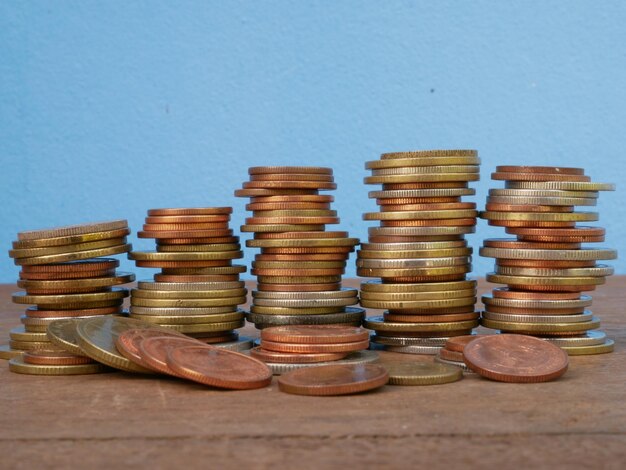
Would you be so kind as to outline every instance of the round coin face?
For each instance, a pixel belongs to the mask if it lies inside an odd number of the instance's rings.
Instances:
[[[529,336],[509,334],[489,335],[472,341],[466,345],[463,351],[466,365],[480,375],[493,380],[507,382],[530,383],[543,382],[555,379],[564,374],[568,367],[568,355],[559,347],[540,339]]]
[[[327,396],[353,394],[378,388],[386,384],[390,378],[386,368],[376,364],[365,364],[347,365],[329,365],[295,370],[282,375],[278,381],[280,390],[287,393],[317,396]]]
[[[270,384],[272,377],[272,372],[263,362],[240,353],[222,349],[203,346],[178,347],[169,352],[167,358],[167,366],[182,377],[211,386],[230,389],[253,389],[265,387]]]
[[[119,335],[115,342],[117,350],[128,359],[137,364],[146,368],[152,369],[152,367],[144,360],[139,348],[141,342],[148,338],[169,336],[171,334],[172,337],[188,339],[182,334],[172,330],[170,334],[161,329],[151,328],[138,328],[124,331]]]

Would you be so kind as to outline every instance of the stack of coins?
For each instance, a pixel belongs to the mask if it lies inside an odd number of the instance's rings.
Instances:
[[[299,368],[323,365],[330,363],[353,364],[372,362],[378,358],[377,354],[372,352],[358,353],[369,348],[369,332],[359,327],[335,325],[286,325],[266,328],[261,331],[260,345],[252,349],[250,355],[268,364],[273,373],[277,375]]]
[[[154,280],[139,282],[137,288],[131,291],[131,317],[160,326],[167,327],[209,343],[239,349],[252,346],[250,340],[239,341],[238,333],[234,330],[243,326],[245,321],[243,312],[237,306],[245,303],[247,290],[238,275],[246,270],[245,266],[232,264],[232,260],[243,257],[238,238],[228,226],[232,207],[215,207],[210,208],[149,209],[142,232],[138,232],[139,238],[156,238],[157,252],[132,251],[129,256],[139,267],[160,268],[161,272],[154,275]]]
[[[435,362],[452,365],[461,368],[464,372],[470,374],[474,373],[465,363],[463,353],[465,346],[472,341],[486,335],[467,335],[463,336],[458,336],[450,338],[446,341],[444,347],[440,349],[435,358]]]
[[[589,309],[593,298],[581,293],[593,290],[605,281],[605,277],[614,273],[612,268],[596,261],[617,258],[616,250],[581,247],[582,243],[604,241],[604,228],[577,225],[578,222],[598,221],[597,212],[575,211],[575,206],[592,206],[596,204],[599,191],[614,190],[613,184],[593,183],[581,168],[498,166],[491,179],[505,181],[505,189],[490,189],[485,210],[481,215],[491,225],[505,227],[506,232],[517,237],[510,239],[487,239],[480,251],[481,256],[496,258],[495,270],[487,275],[487,281],[505,285],[482,298],[485,308],[482,319],[483,326],[499,330],[504,333],[518,333],[538,336],[562,347],[570,354],[595,354],[613,351],[613,341],[607,340],[604,333],[591,331],[599,328],[600,322]]]
[[[261,248],[261,254],[256,255],[251,272],[258,280],[257,290],[252,292],[253,302],[248,318],[259,329],[272,325],[305,324],[337,324],[360,325],[364,316],[364,309],[348,307],[358,303],[357,289],[341,288],[341,281],[349,255],[358,243],[358,239],[350,238],[347,232],[325,232],[325,224],[339,224],[336,211],[329,209],[334,197],[319,194],[320,190],[336,189],[331,168],[313,167],[253,167],[249,170],[250,181],[243,183],[243,189],[235,191],[235,196],[250,197],[250,203],[245,207],[254,213],[240,229],[244,232],[254,232],[254,239],[246,241],[247,246]]]
[[[361,284],[361,306],[386,310],[383,316],[368,318],[364,326],[377,332],[371,341],[391,351],[420,354],[436,354],[448,337],[469,334],[478,324],[479,315],[474,309],[476,298],[476,282],[465,277],[471,270],[471,249],[464,238],[465,234],[474,232],[477,214],[475,204],[461,201],[462,196],[475,194],[468,183],[479,179],[479,160],[475,150],[434,150],[383,154],[379,160],[367,162],[366,169],[372,170],[372,176],[365,178],[365,184],[382,184],[382,191],[369,192],[370,198],[375,198],[380,208],[379,212],[363,214],[365,220],[380,221],[380,226],[369,229],[369,243],[363,245],[357,255],[357,272],[359,276],[381,278]]]
[[[116,287],[134,280],[134,274],[115,271],[119,264],[119,260],[99,257],[126,253],[132,248],[125,240],[130,231],[126,220],[110,221],[23,232],[19,233],[9,253],[16,265],[21,266],[18,284],[25,292],[14,293],[12,298],[14,303],[31,305],[21,318],[22,326],[11,330],[9,346],[2,346],[0,357],[7,359],[18,356],[24,351],[54,348],[46,333],[48,325],[57,319],[87,317],[101,315],[119,314],[123,312],[123,299],[129,295],[127,289]]]

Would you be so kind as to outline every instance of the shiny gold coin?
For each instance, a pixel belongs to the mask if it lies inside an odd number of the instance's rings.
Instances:
[[[41,349],[50,349],[51,345],[50,341],[25,341],[9,340],[9,347],[14,350],[20,350],[25,351]]]
[[[479,173],[417,173],[415,174],[372,176],[364,178],[364,184],[388,184],[401,183],[424,182],[454,182],[479,181]]]
[[[237,274],[246,272],[247,267],[243,265],[234,265],[230,266],[213,267],[199,268],[166,268],[162,269],[162,274],[175,275],[218,275]]]
[[[250,308],[251,313],[260,314],[264,314],[271,315],[269,314],[284,315],[303,315],[307,314],[314,315],[318,315],[340,313],[344,311],[345,307],[316,307],[306,308],[284,307],[272,307],[252,305]]]
[[[104,240],[115,239],[121,239],[130,234],[130,230],[126,227],[121,229],[70,236],[28,240],[20,240],[12,242],[13,249],[33,249],[81,244],[87,243],[91,243]]]
[[[149,307],[131,306],[130,311],[132,316],[142,315],[151,316],[160,316],[164,317],[175,316],[184,316],[207,315],[230,313],[236,310],[236,305],[225,305],[227,306],[211,307]]]
[[[133,273],[117,272],[116,276],[112,276],[89,278],[82,278],[67,280],[17,280],[18,287],[25,289],[31,294],[38,290],[43,290],[52,292],[56,290],[66,292],[70,290],[74,290],[88,288],[100,289],[128,283],[134,281],[135,277]]]
[[[303,189],[318,190],[333,190],[337,188],[337,184],[333,182],[319,181],[312,181],[302,180],[298,181],[276,180],[271,180],[269,181],[247,181],[242,184],[242,189],[265,189],[272,190],[295,189],[299,190]]]
[[[407,386],[416,385],[433,385],[451,383],[463,379],[463,373],[462,369],[450,365],[410,361],[412,362],[398,362],[384,365],[389,374],[389,385],[396,385]]]
[[[346,265],[346,261],[302,261],[298,262],[294,261],[252,261],[252,268],[263,269],[292,269],[296,270],[305,269],[323,269],[344,268]]]
[[[227,252],[238,251],[241,249],[239,243],[217,244],[204,244],[170,245],[157,245],[157,251],[162,253],[179,252]]]
[[[451,241],[415,242],[411,243],[365,243],[361,244],[361,253],[378,253],[393,252],[397,253],[406,252],[414,252],[429,253],[433,251],[437,253],[440,250],[463,249],[471,248],[467,246],[467,240],[453,240]]]
[[[243,258],[243,251],[238,251],[203,252],[187,252],[183,253],[175,252],[170,253],[158,252],[143,252],[135,251],[128,254],[129,259],[143,261],[188,261],[223,260]]]
[[[44,365],[27,363],[20,357],[16,357],[9,360],[9,369],[11,372],[30,375],[43,375],[48,376],[71,375],[78,375],[99,373],[106,372],[108,369],[104,365],[97,363],[70,365]]]
[[[379,301],[366,299],[362,298],[360,303],[364,308],[385,309],[435,309],[450,308],[466,306],[473,306],[476,302],[476,296],[468,297],[436,300],[401,300],[393,301],[387,300]]]
[[[458,266],[437,267],[419,268],[375,268],[357,267],[357,275],[365,277],[380,277],[384,278],[407,277],[417,277],[440,276],[465,273],[470,272],[472,268],[470,264],[466,264]]]
[[[170,290],[168,291],[154,290],[132,289],[131,292],[131,296],[135,298],[158,299],[211,299],[237,297],[245,296],[247,293],[247,289],[243,288],[236,289],[226,289],[202,291],[192,291],[188,290],[174,291]]]
[[[164,292],[174,292],[221,291],[229,291],[235,289],[243,289],[245,286],[245,281],[208,282],[165,282],[143,281],[139,281],[138,286],[139,290],[146,290]]]
[[[148,307],[188,307],[192,308],[209,307],[214,307],[236,305],[242,304],[246,302],[246,295],[233,297],[209,299],[164,299],[131,297],[131,306]]]
[[[344,288],[340,290],[316,292],[303,292],[299,291],[287,292],[272,292],[256,290],[251,292],[254,299],[277,299],[289,300],[293,299],[310,300],[347,299],[357,298],[358,290],[355,288]]]
[[[473,156],[440,156],[438,157],[406,158],[398,158],[369,161],[365,163],[365,169],[401,168],[423,166],[444,166],[444,168],[449,165],[476,165],[480,164],[480,158]]]
[[[481,322],[482,326],[503,331],[511,332],[530,333],[528,334],[541,333],[547,334],[552,333],[568,333],[581,332],[596,329],[600,327],[600,321],[594,317],[591,321],[571,323],[524,323],[508,321],[499,321],[482,318]]]
[[[607,183],[582,182],[566,181],[548,181],[544,182],[522,181],[507,181],[506,186],[507,189],[527,189],[550,190],[581,191],[615,191],[615,185]]]
[[[462,149],[436,149],[434,150],[427,150],[411,151],[387,153],[383,153],[380,158],[383,160],[403,158],[416,159],[427,159],[435,157],[477,157],[478,153],[476,150]]]
[[[345,297],[347,298],[305,299],[280,299],[258,298],[254,298],[254,306],[280,307],[304,308],[325,307],[338,307],[354,305],[358,303],[358,299],[355,297]]]
[[[287,277],[298,278],[322,276],[340,276],[345,273],[345,268],[321,268],[317,269],[313,268],[307,269],[296,269],[264,268],[253,268],[250,272],[253,276],[282,277]]]
[[[112,220],[114,221],[99,222],[59,227],[55,228],[27,231],[18,233],[18,240],[37,240],[49,238],[67,237],[72,236],[88,234],[99,232],[110,231],[129,228],[127,220]]]
[[[195,324],[154,324],[177,332],[186,334],[189,333],[204,333],[220,331],[228,331],[240,328],[244,326],[245,320],[238,321]]]
[[[128,290],[121,288],[114,288],[110,291],[94,293],[80,294],[54,295],[29,295],[23,292],[14,293],[12,297],[13,303],[24,304],[49,305],[80,303],[102,301],[122,299],[129,296]]]
[[[47,336],[45,332],[41,333],[28,332],[24,329],[24,325],[19,327],[16,327],[10,330],[9,336],[11,340],[25,342],[35,341],[36,342],[45,342],[49,341]]]
[[[384,332],[440,332],[464,330],[469,330],[478,326],[479,322],[476,320],[454,322],[428,323],[415,323],[385,322],[382,316],[365,318],[364,327],[372,330]]]
[[[479,320],[480,316],[480,312],[468,312],[466,313],[455,313],[433,314],[409,314],[387,313],[383,314],[385,321],[396,322],[421,323],[429,323],[450,322],[472,320]]]
[[[460,256],[458,257],[428,258],[390,259],[357,259],[356,264],[357,268],[385,268],[394,269],[417,268],[446,267],[451,266],[468,265],[472,259],[467,256]]]
[[[400,250],[396,251],[386,250],[378,251],[363,249],[357,252],[358,259],[393,259],[397,260],[406,259],[419,259],[461,257],[469,257],[472,253],[473,249],[469,247],[465,248],[439,249],[419,250]]]
[[[592,297],[588,295],[581,295],[576,299],[553,299],[544,299],[546,300],[527,298],[529,299],[502,298],[484,295],[481,300],[488,307],[494,306],[524,309],[542,309],[548,312],[553,309],[584,308],[592,305]]]
[[[594,212],[574,212],[570,213],[548,212],[505,212],[483,211],[480,214],[480,218],[491,220],[513,220],[534,221],[567,222],[574,222],[597,221],[599,217],[598,213]]]
[[[467,280],[455,282],[425,283],[427,284],[402,284],[386,283],[376,280],[361,283],[361,293],[405,293],[428,292],[437,292],[459,290],[475,290],[477,284],[475,280]]]
[[[593,316],[592,311],[586,310],[579,314],[563,315],[547,315],[519,314],[497,313],[486,310],[482,313],[482,318],[488,320],[509,322],[522,323],[551,323],[570,323],[587,322],[592,320]]]
[[[14,259],[15,265],[37,265],[59,263],[107,256],[124,253],[125,253],[133,249],[131,244],[122,244],[103,248],[80,251],[50,255],[27,258]]]
[[[242,311],[233,311],[233,312],[217,314],[203,315],[189,315],[153,316],[149,315],[131,316],[134,318],[150,323],[158,324],[162,326],[173,324],[174,325],[201,324],[233,322],[239,322],[244,319],[244,315]]]
[[[434,166],[428,165],[424,166],[400,167],[372,169],[372,176],[408,175],[423,174],[460,173],[479,173],[479,165],[450,165]]]
[[[552,277],[556,276],[561,277],[603,277],[612,275],[614,273],[614,269],[607,265],[599,264],[594,267],[580,268],[568,268],[558,269],[536,268],[515,267],[501,266],[496,266],[495,271],[496,274],[515,276],[523,276]]]
[[[9,256],[13,258],[28,258],[52,255],[64,254],[69,253],[104,248],[126,244],[126,237],[116,238],[108,239],[92,242],[77,244],[58,246],[40,248],[18,249],[9,250]]]
[[[80,320],[76,319],[59,319],[52,322],[48,325],[47,334],[49,341],[56,346],[75,355],[83,356],[84,354],[78,343],[76,328]]]

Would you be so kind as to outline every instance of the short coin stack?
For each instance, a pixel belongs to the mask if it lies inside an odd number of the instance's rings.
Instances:
[[[238,275],[246,270],[245,266],[231,264],[232,260],[243,257],[238,238],[229,227],[231,207],[216,207],[211,208],[189,208],[153,209],[149,211],[142,231],[137,234],[141,238],[154,238],[157,242],[157,252],[130,252],[129,258],[135,260],[137,267],[161,268],[161,272],[154,276],[154,281],[140,281],[137,288],[131,291],[131,317],[172,329],[200,339],[205,342],[238,349],[252,344],[249,340],[238,342],[238,333],[233,330],[244,326],[244,314],[237,306],[246,302],[247,291]]]
[[[49,324],[57,319],[87,317],[122,313],[123,299],[128,296],[128,290],[117,286],[134,281],[134,274],[115,271],[120,262],[115,259],[101,257],[119,254],[130,251],[131,247],[125,240],[130,231],[126,219],[23,232],[18,234],[18,240],[13,242],[13,249],[8,253],[21,268],[17,285],[26,291],[13,294],[13,303],[30,305],[21,319],[23,326],[10,331],[10,344],[2,348],[0,358],[19,357],[23,351],[27,351],[56,348],[48,338],[46,331]],[[28,369],[39,370],[38,365],[42,367],[50,366],[57,372],[62,371],[64,364],[58,364],[56,370],[53,357],[46,365],[46,359],[41,355],[31,361],[39,360],[40,364],[33,363]],[[66,365],[71,365],[71,359],[65,359]]]
[[[261,254],[256,255],[251,272],[258,280],[257,290],[252,292],[253,302],[248,319],[261,329],[268,326],[295,324],[339,324],[360,325],[364,316],[364,309],[349,307],[358,303],[357,289],[341,288],[341,280],[350,253],[358,243],[358,239],[350,238],[347,232],[325,232],[325,225],[340,223],[335,210],[329,209],[334,197],[319,194],[319,190],[331,190],[336,188],[331,169],[319,167],[253,167],[249,169],[250,181],[243,183],[243,189],[235,191],[235,196],[250,197],[250,203],[245,207],[254,213],[240,229],[244,232],[254,232],[254,239],[246,241],[247,246],[261,248]]]
[[[486,295],[482,298],[485,308],[482,319],[483,326],[499,330],[504,333],[519,333],[541,337],[561,347],[573,355],[606,353],[613,351],[613,340],[607,340],[604,333],[590,331],[599,328],[600,322],[588,308],[592,301],[591,296],[582,294],[605,282],[605,277],[614,273],[612,268],[596,261],[617,258],[616,250],[581,247],[582,243],[604,241],[604,228],[575,225],[579,222],[598,221],[597,212],[575,211],[575,206],[592,206],[596,204],[599,191],[615,189],[611,184],[595,183],[579,168],[499,166],[492,175],[492,179],[505,181],[505,189],[490,189],[485,210],[481,215],[491,225],[505,227],[506,232],[517,236],[513,239],[486,239],[480,251],[481,256],[496,258],[495,270],[487,275],[487,281],[508,286],[493,289],[492,295]]]
[[[463,336],[458,336],[450,338],[446,341],[444,347],[440,349],[435,358],[435,362],[456,366],[462,369],[466,373],[474,373],[465,363],[464,360],[463,352],[466,345],[475,339],[480,338],[485,335],[465,335]]]
[[[323,365],[330,363],[353,364],[372,362],[378,358],[378,354],[368,351],[358,353],[369,348],[369,332],[361,327],[334,325],[286,325],[266,328],[261,331],[260,346],[253,348],[250,352],[251,356],[266,362],[275,375],[299,368]]]
[[[377,332],[371,341],[392,351],[420,354],[436,354],[448,337],[467,334],[478,325],[478,313],[473,310],[476,300],[476,282],[465,277],[471,270],[471,250],[463,236],[475,230],[477,211],[474,203],[462,202],[461,197],[474,194],[468,183],[479,179],[479,160],[475,150],[434,150],[383,154],[379,160],[367,162],[366,168],[372,170],[372,176],[365,178],[365,184],[382,184],[382,191],[372,191],[369,196],[376,199],[381,211],[363,214],[365,220],[380,221],[380,227],[369,228],[369,243],[362,245],[357,258],[357,275],[365,277],[376,277],[381,279],[361,284],[361,304],[364,308],[387,309],[382,317],[367,318],[365,326]]]

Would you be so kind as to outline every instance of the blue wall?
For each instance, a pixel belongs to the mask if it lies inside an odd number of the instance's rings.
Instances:
[[[602,194],[599,207],[609,235],[605,245],[622,248],[626,214],[620,190],[626,187],[624,131],[626,114],[626,4],[622,1],[587,2],[347,1],[236,2],[214,1],[60,1],[1,2],[0,7],[0,240],[6,249],[19,230],[114,218],[128,218],[135,232],[140,228],[148,207],[234,205],[234,226],[243,222],[245,200],[231,196],[246,178],[248,165],[303,164],[333,166],[339,186],[335,203],[345,229],[364,239],[367,226],[360,213],[375,210],[374,201],[368,200],[363,163],[384,151],[432,148],[478,148],[484,163],[477,201],[482,207],[492,171],[497,163],[584,166],[594,180],[618,183],[618,192]],[[14,282],[18,270],[6,256],[0,264],[0,282]],[[504,236],[481,221],[474,245],[484,236]],[[485,274],[493,261],[476,259],[475,272]],[[136,248],[151,249],[152,240],[134,240]],[[626,261],[616,261],[618,272],[626,273]]]

